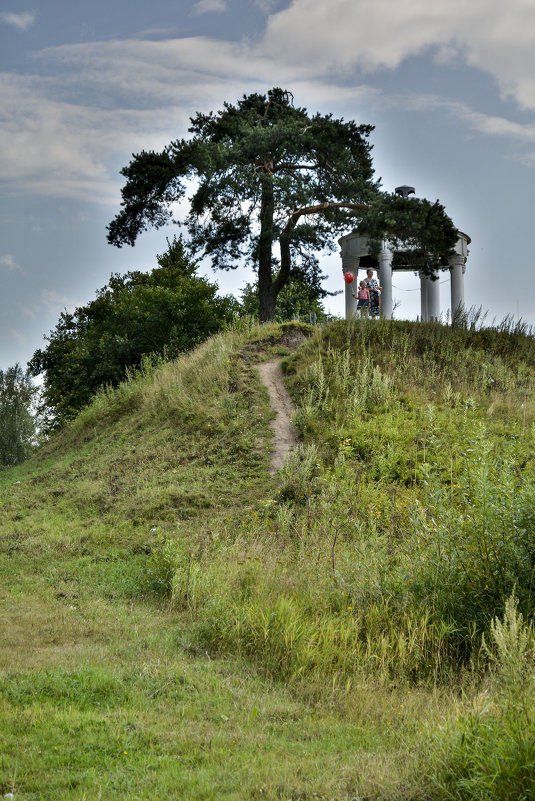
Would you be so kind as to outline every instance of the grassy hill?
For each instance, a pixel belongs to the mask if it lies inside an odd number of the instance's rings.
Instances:
[[[174,363],[149,364],[116,390],[103,393],[26,464],[0,474],[1,647],[0,652],[0,791],[22,799],[477,799],[534,797],[535,779],[531,617],[535,555],[533,386],[535,382],[535,343],[530,335],[506,326],[476,330],[380,320],[335,323],[313,330],[305,326],[269,326],[220,335]],[[300,443],[274,478],[270,475],[270,407],[254,364],[280,355],[294,402]]]

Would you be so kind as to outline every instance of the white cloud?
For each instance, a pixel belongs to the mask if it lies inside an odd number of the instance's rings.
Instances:
[[[83,304],[70,297],[65,296],[56,290],[52,289],[42,289],[39,300],[31,303],[24,302],[18,302],[17,306],[23,316],[34,321],[38,320],[42,315],[44,310],[47,317],[59,317],[60,313],[66,309],[70,313],[74,312],[75,308]]]
[[[57,86],[53,81],[32,76],[5,75],[0,75],[0,173],[13,192],[29,191],[37,195],[91,199],[96,202],[117,203],[117,190],[109,172],[109,162],[119,154],[122,161],[125,154],[146,147],[149,134],[154,146],[164,146],[177,113],[163,108],[156,119],[152,111],[145,110],[101,108],[74,103],[56,98]],[[166,136],[160,135],[163,127]]]
[[[459,117],[464,119],[472,129],[484,134],[493,136],[506,137],[513,140],[535,144],[535,124],[527,124],[523,125],[499,116],[487,115],[477,112],[460,103],[450,103],[448,105],[451,111]]]
[[[34,23],[36,16],[35,12],[23,12],[19,13],[11,12],[2,12],[0,15],[0,21],[13,26],[23,31]]]
[[[513,91],[521,105],[535,104],[535,3],[511,0],[506,11],[497,0],[404,0],[330,0],[295,0],[284,10],[269,16],[263,39],[234,42],[198,36],[154,41],[146,39],[94,42],[50,48],[39,53],[41,71],[50,76],[2,74],[0,78],[0,174],[13,191],[29,191],[38,195],[87,199],[117,206],[121,181],[118,172],[134,151],[163,148],[170,140],[187,135],[188,119],[193,112],[221,108],[223,100],[236,98],[248,91],[264,91],[275,84],[292,88],[298,104],[354,116],[366,123],[374,97],[385,103],[397,102],[355,78],[355,69],[367,72],[396,67],[407,56],[435,47],[436,57],[453,61],[461,58],[481,69],[487,69],[499,79],[504,93]],[[412,98],[415,110],[441,106],[461,118],[473,131],[532,144],[534,127],[484,115],[442,98]],[[254,0],[268,8],[273,0]]]
[[[67,297],[54,290],[43,289],[41,293],[41,298],[42,302],[47,308],[49,312],[56,316],[62,311],[66,309],[70,313],[74,312],[75,308],[80,304],[72,298]]]
[[[283,4],[285,0],[253,0],[253,3],[265,13],[270,13]]]
[[[198,0],[198,1],[193,8],[192,14],[201,15],[205,13],[212,12],[222,12],[227,10],[227,3],[223,0]]]
[[[1,256],[0,257],[0,265],[4,265],[8,268],[10,272],[17,271],[24,273],[23,269],[16,263],[12,254],[6,254]]]
[[[443,62],[464,63],[490,73],[498,82],[504,96],[512,96],[522,108],[535,108],[535,2],[512,0],[506,5],[499,0],[361,0],[294,0],[288,7],[268,17],[263,38],[231,42],[201,37],[160,41],[124,41],[60,47],[46,51],[46,55],[57,63],[84,65],[92,74],[137,91],[144,97],[151,92],[155,84],[158,98],[166,88],[169,96],[188,85],[185,78],[193,76],[195,89],[206,82],[222,82],[235,79],[268,81],[271,85],[304,79],[336,83],[341,77],[345,82],[353,69],[359,69],[364,74],[397,67],[408,57],[432,51],[436,59]],[[199,0],[197,10],[223,10],[224,0]],[[266,8],[273,7],[270,0],[255,0]]]
[[[290,79],[301,104],[335,103],[345,98],[357,104],[375,93],[367,87],[340,88],[288,73],[284,65],[275,67],[262,57],[254,61],[246,45],[198,37],[161,41],[128,40],[60,47],[43,51],[40,59],[48,72],[57,72],[56,77],[0,73],[0,173],[13,192],[30,192],[36,195],[77,198],[118,206],[120,181],[119,172],[131,153],[144,149],[161,150],[170,140],[186,135],[190,117],[196,110],[205,111],[222,106],[223,100],[237,98],[245,91],[267,90],[276,81],[285,86]]]
[[[496,78],[504,95],[511,96],[524,108],[535,108],[535,3],[524,0],[511,0],[506,4],[499,0],[350,0],[294,0],[289,7],[270,17],[263,43],[263,52],[270,52],[274,59],[283,59],[288,65],[291,60],[298,66],[304,63],[316,74],[342,74],[356,66],[368,72],[386,68],[394,69],[407,57],[434,48],[439,58],[462,59],[469,65],[484,70]]]
[[[441,110],[463,121],[469,129],[489,136],[504,137],[520,143],[535,143],[535,123],[522,124],[497,115],[489,115],[476,111],[463,102],[446,99],[436,95],[406,93],[402,95],[388,95],[382,94],[378,100],[383,109],[387,107],[422,112]]]
[[[10,329],[11,336],[21,343],[26,343],[26,336],[19,331],[18,329],[10,328],[9,331]]]
[[[32,320],[37,320],[40,308],[39,304],[35,303],[31,305],[24,304],[19,302],[17,305],[22,314],[26,317]]]

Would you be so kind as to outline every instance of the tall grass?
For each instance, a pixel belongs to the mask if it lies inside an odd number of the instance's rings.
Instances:
[[[507,801],[511,799],[527,801],[535,796],[535,716],[533,712],[535,689],[533,674],[535,652],[532,625],[525,623],[517,608],[517,598],[512,594],[506,602],[502,620],[495,618],[491,625],[491,640],[489,646],[482,640],[492,668],[487,690],[463,708],[449,726],[438,735],[434,749],[430,779],[432,797],[454,801]]]
[[[531,362],[535,348],[524,332],[514,332],[522,346],[510,348],[510,330],[362,321],[334,324],[319,331],[284,363],[298,409],[294,421],[306,443],[289,457],[276,492],[198,556],[190,556],[169,587],[176,602],[183,598],[198,621],[195,630],[205,646],[241,653],[275,677],[350,685],[359,676],[406,682],[445,682],[479,660],[479,641],[515,586],[525,615],[533,610],[533,573],[535,566],[533,499],[534,478],[532,409],[527,400],[535,382]]]
[[[118,798],[168,796],[179,789],[184,797],[324,797],[504,799],[533,796],[532,633],[534,550],[534,344],[526,331],[468,321],[453,327],[367,320],[334,323],[318,330],[291,356],[284,346],[285,327],[270,326],[231,331],[172,363],[146,363],[116,391],[103,391],[79,417],[24,466],[4,474],[0,492],[0,565],[5,573],[6,634],[17,646],[5,654],[0,686],[8,743],[3,791],[38,796],[52,772],[46,797],[97,797],[111,787]],[[273,480],[269,474],[269,404],[253,364],[276,353],[283,356],[302,441]],[[269,707],[265,688],[287,698]],[[94,750],[78,748],[85,733]]]

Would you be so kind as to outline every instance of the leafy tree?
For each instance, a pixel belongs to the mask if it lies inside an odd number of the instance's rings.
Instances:
[[[421,254],[422,269],[430,271],[448,255],[456,241],[455,227],[440,205],[423,200],[394,199],[379,190],[379,182],[374,181],[369,136],[374,127],[321,114],[310,115],[305,108],[294,107],[291,93],[275,87],[267,95],[251,94],[215,113],[198,113],[191,121],[191,138],[172,141],[161,153],[142,151],[121,172],[127,180],[122,191],[122,209],[108,227],[108,241],[116,246],[133,245],[141,231],[165,225],[172,217],[171,205],[189,194],[189,210],[186,223],[192,243],[210,257],[214,268],[233,269],[248,259],[258,272],[260,320],[273,320],[278,295],[291,278],[292,263],[299,265],[306,275],[317,273],[316,251],[333,248],[333,236],[362,223],[378,247],[382,238],[396,238],[403,217],[404,239]],[[278,258],[272,252],[278,242]],[[428,235],[431,227],[439,237]]]
[[[298,268],[291,268],[291,279],[283,288],[278,295],[275,316],[275,322],[285,322],[298,317],[306,322],[310,316],[317,319],[324,320],[327,316],[321,299],[332,293],[328,293],[318,284],[317,286],[309,280],[309,276]],[[247,283],[241,291],[241,313],[258,318],[259,302],[258,281],[254,283]]]
[[[179,238],[170,243],[166,253],[157,257],[158,267],[148,273],[133,271],[124,275],[112,274],[108,284],[98,291],[95,300],[71,313],[63,311],[56,327],[49,335],[47,347],[34,353],[29,366],[34,375],[45,373],[43,396],[44,403],[48,410],[48,426],[52,427],[75,415],[88,402],[97,389],[104,385],[116,385],[125,379],[127,368],[139,366],[144,355],[152,354],[173,356],[196,345],[231,321],[239,305],[234,298],[216,296],[217,286],[195,275],[197,263],[186,252],[183,241]]]
[[[29,454],[34,446],[36,433],[36,422],[33,406],[37,391],[36,387],[32,384],[29,371],[24,372],[18,363],[4,371],[0,370],[0,465],[15,465],[21,463]]]

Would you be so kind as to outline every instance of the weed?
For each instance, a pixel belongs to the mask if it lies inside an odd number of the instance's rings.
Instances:
[[[439,798],[463,801],[494,801],[498,799],[531,799],[535,793],[535,717],[533,713],[534,687],[533,676],[526,674],[527,662],[533,668],[533,634],[531,625],[526,625],[517,609],[517,599],[511,594],[505,605],[503,620],[496,618],[491,623],[491,646],[483,642],[483,647],[495,668],[493,683],[498,682],[498,692],[481,694],[467,711],[462,711],[449,730],[442,735],[435,747],[432,783]]]

